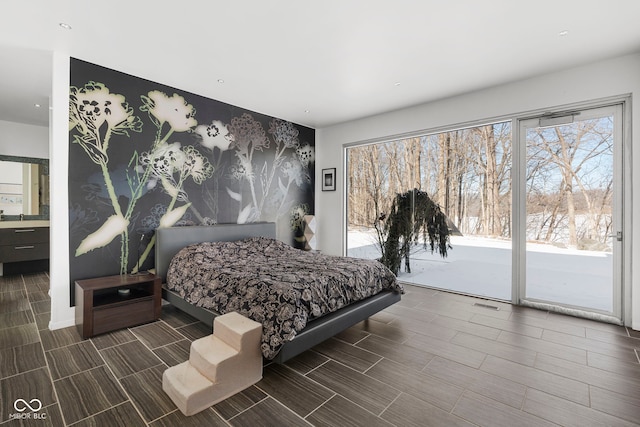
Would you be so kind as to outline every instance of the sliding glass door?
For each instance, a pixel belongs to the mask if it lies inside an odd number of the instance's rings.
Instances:
[[[622,138],[622,103],[612,106],[584,109],[563,114],[542,115],[532,119],[510,121],[347,148],[347,255],[385,260],[384,251],[391,247],[404,254],[396,273],[405,282],[523,304],[616,322],[621,320],[622,284]],[[443,214],[450,233],[446,254],[423,243],[423,233],[414,231],[410,238],[398,239],[398,230],[414,230],[421,215],[418,197],[426,196]],[[402,228],[393,229],[389,224],[404,205]],[[390,235],[398,240],[388,246]]]
[[[609,316],[621,319],[621,254],[623,234],[621,208],[621,106],[603,108],[575,111],[567,114],[550,116],[520,122],[521,157],[524,163],[521,176],[520,220],[524,247],[520,259],[520,298],[523,303],[592,317]]]

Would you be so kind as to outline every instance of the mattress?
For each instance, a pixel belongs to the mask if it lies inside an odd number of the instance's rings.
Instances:
[[[166,286],[191,304],[222,314],[235,311],[263,324],[261,350],[266,359],[274,358],[284,343],[291,340],[312,320],[341,309],[354,302],[362,300],[383,291],[404,292],[403,288],[391,271],[377,261],[327,255],[299,250],[275,239],[260,237],[254,237],[232,242],[206,242],[188,246],[179,251],[172,260],[167,271]]]

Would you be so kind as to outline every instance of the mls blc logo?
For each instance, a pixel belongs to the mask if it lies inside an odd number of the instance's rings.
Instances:
[[[27,409],[29,409],[33,412],[38,412],[42,407],[42,402],[38,399],[31,399],[28,403],[26,400],[19,398],[14,403],[14,409],[19,412],[23,412]]]
[[[47,413],[39,413],[43,406],[40,400],[35,398],[28,401],[24,399],[20,398],[15,400],[13,406],[16,412],[17,413],[10,414],[10,419],[47,419]]]

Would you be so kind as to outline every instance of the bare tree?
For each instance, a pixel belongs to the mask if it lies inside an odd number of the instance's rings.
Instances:
[[[426,191],[448,217],[449,224],[454,224],[464,233],[477,233],[497,237],[511,237],[511,122],[496,124],[412,138],[364,147],[356,147],[349,150],[349,164],[354,178],[349,181],[353,188],[349,194],[350,212],[348,218],[358,225],[371,226],[381,215],[389,213],[395,195],[416,188]],[[540,165],[549,163],[545,157]],[[358,161],[353,160],[358,156],[363,158]]]
[[[605,119],[583,120],[570,126],[557,126],[550,128],[537,128],[527,143],[528,156],[538,171],[544,170],[546,174],[559,177],[555,192],[559,196],[555,198],[552,216],[544,225],[547,229],[545,240],[549,241],[557,226],[566,224],[557,220],[558,212],[566,212],[567,244],[572,247],[578,247],[578,228],[577,219],[579,206],[575,197],[578,191],[585,203],[581,213],[587,217],[588,229],[583,235],[589,237],[598,235],[598,222],[599,215],[596,211],[597,206],[592,199],[593,192],[586,181],[595,173],[602,176],[598,160],[604,155],[612,155],[611,125]],[[535,175],[531,173],[532,184],[540,187],[540,194],[553,194],[549,185],[532,179]],[[536,209],[531,205],[537,198],[529,196],[528,212],[535,213]],[[603,203],[597,208],[602,210]],[[547,196],[546,201],[551,201]],[[605,184],[605,188],[610,186]]]

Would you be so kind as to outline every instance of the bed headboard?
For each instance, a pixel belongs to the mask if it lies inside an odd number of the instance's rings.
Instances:
[[[220,224],[209,226],[187,226],[160,228],[156,229],[155,260],[155,273],[165,282],[168,268],[173,256],[183,248],[192,244],[204,242],[229,241],[234,241],[250,237],[262,237],[276,238],[276,223],[261,222],[263,223],[233,224]]]

